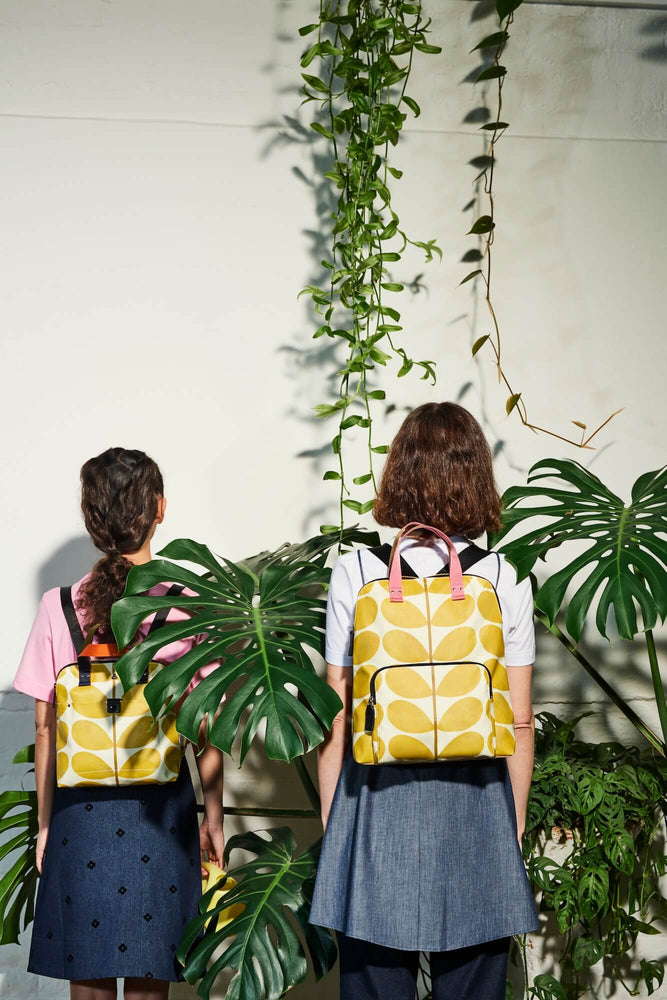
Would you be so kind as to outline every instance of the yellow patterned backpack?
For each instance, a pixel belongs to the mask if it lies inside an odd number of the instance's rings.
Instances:
[[[144,695],[145,684],[165,666],[157,661],[149,663],[139,683],[124,693],[114,666],[120,654],[115,645],[86,643],[72,601],[71,587],[60,589],[61,603],[78,660],[58,671],[55,683],[55,700],[57,720],[57,784],[64,787],[168,783],[177,779],[183,755],[182,740],[176,729],[176,715],[171,711],[157,720],[153,719]],[[157,613],[150,627],[149,634],[166,623],[168,608]],[[180,593],[183,588],[176,585],[169,590],[169,595]]]
[[[388,566],[388,576],[364,583],[359,592],[355,610],[353,643],[353,756],[357,763],[371,765],[443,761],[511,756],[515,748],[514,721],[505,666],[501,610],[495,588],[486,578],[469,573],[470,566],[489,553],[471,544],[459,553],[449,538],[436,529],[413,521],[399,533],[393,544],[370,550]],[[418,530],[431,531],[444,540],[449,548],[449,563],[435,576],[419,578],[400,555],[400,541]]]

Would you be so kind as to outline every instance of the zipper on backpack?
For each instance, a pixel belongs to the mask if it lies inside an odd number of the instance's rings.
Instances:
[[[437,666],[470,664],[480,666],[485,670],[488,676],[489,692],[489,700],[493,703],[493,691],[491,671],[486,665],[478,661],[436,661],[435,663],[427,662],[387,665],[375,671],[371,677],[369,688],[369,696],[365,713],[364,732],[371,735],[375,727],[376,685],[376,679],[383,671],[402,667]]]

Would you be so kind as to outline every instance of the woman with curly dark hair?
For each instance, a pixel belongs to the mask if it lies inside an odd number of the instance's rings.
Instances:
[[[196,804],[187,760],[178,748],[178,735],[173,728],[162,759],[166,780],[135,772],[129,784],[77,781],[76,757],[104,773],[105,734],[97,705],[80,695],[82,720],[70,726],[93,740],[71,756],[59,751],[68,738],[67,722],[57,722],[55,701],[67,703],[67,694],[61,682],[63,668],[76,662],[84,641],[74,644],[78,633],[100,643],[114,643],[109,617],[113,603],[122,597],[130,567],[151,561],[151,539],[165,515],[166,504],[161,473],[155,462],[142,451],[112,448],[86,462],[81,469],[82,509],[86,529],[103,556],[88,574],[70,588],[55,588],[44,594],[13,685],[35,699],[36,736],[35,769],[38,803],[37,865],[40,875],[28,970],[38,975],[69,980],[71,1000],[109,1000],[117,995],[117,978],[123,978],[125,1000],[165,1000],[170,982],[183,979],[175,954],[185,923],[196,915],[201,889],[200,854],[221,866],[224,846],[222,823],[222,753],[209,745],[196,758],[205,803],[205,818],[198,830]],[[131,708],[125,743],[141,758],[141,733],[167,733],[165,721],[153,724],[149,716],[133,724]],[[193,640],[171,641],[160,650],[159,661],[164,665],[186,654]],[[163,619],[171,624],[188,617],[175,607]],[[148,620],[139,627],[138,640],[160,622]],[[215,664],[200,669],[189,686],[189,692]],[[169,588],[160,584],[149,593],[165,595]],[[153,760],[160,754],[150,748],[141,759]],[[106,699],[107,712],[120,712],[119,706]],[[113,760],[116,756],[116,723],[114,718]],[[205,741],[205,721],[200,732],[200,743]],[[69,785],[57,784],[65,775]]]
[[[419,406],[405,419],[390,448],[374,507],[377,523],[399,529],[416,522],[421,526],[390,546],[349,552],[338,558],[330,580],[326,628],[327,679],[345,705],[320,749],[318,766],[324,836],[310,920],[338,931],[342,1000],[414,1000],[420,951],[430,953],[433,1000],[504,1000],[510,936],[537,929],[537,916],[520,849],[532,772],[534,720],[531,705],[531,674],[535,651],[532,594],[529,580],[517,581],[516,572],[503,556],[471,545],[471,540],[500,528],[501,503],[494,479],[491,452],[478,423],[464,407],[449,402]],[[420,710],[402,716],[405,731],[421,737],[399,735],[382,746],[364,699],[369,683],[391,687],[408,682],[380,676],[382,657],[404,664],[429,667],[441,686],[452,663],[469,672],[454,682],[469,692],[470,677],[483,672],[459,650],[455,656],[432,651],[431,619],[406,601],[408,613],[426,625],[428,649],[406,633],[413,646],[399,646],[401,630],[372,635],[365,654],[353,637],[382,615],[397,625],[404,621],[392,601],[404,599],[391,582],[410,576],[411,595],[421,593],[429,616],[428,593],[454,593],[454,575],[465,565],[492,609],[493,629],[497,660],[492,660],[494,685],[511,694],[516,740],[506,733],[501,756],[487,755],[481,735],[475,759],[447,758],[446,731],[465,727],[450,723],[434,709],[442,688],[425,686],[429,711],[432,694],[433,718]],[[354,697],[366,711],[364,726],[354,723],[359,745],[373,746],[373,757],[349,753],[350,713]],[[375,583],[388,599],[356,596]],[[397,740],[393,764],[376,761]],[[458,628],[468,644],[478,641],[473,628]],[[449,601],[439,611],[464,620]],[[437,581],[453,561],[451,581]],[[499,723],[500,705],[508,703],[495,691]],[[353,673],[367,658],[374,666]],[[423,531],[425,524],[450,540]],[[401,573],[391,573],[400,558]]]

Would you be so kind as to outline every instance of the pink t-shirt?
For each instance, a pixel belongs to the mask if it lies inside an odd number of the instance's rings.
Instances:
[[[40,700],[53,702],[55,679],[59,670],[76,660],[76,654],[62,609],[59,587],[46,592],[42,598],[13,683],[17,690]],[[206,636],[180,640],[165,645],[155,657],[162,662],[168,663],[180,658]],[[217,666],[219,661],[214,661],[198,670],[187,689],[187,694],[209,673]],[[167,622],[174,622],[188,619],[187,613],[181,609],[175,608],[169,610]],[[164,596],[169,589],[169,584],[159,584],[147,592],[152,595]],[[88,577],[84,577],[72,586],[72,597],[75,607],[79,588]],[[150,616],[139,628],[139,635],[145,637],[154,616]],[[77,615],[82,626],[81,614],[77,611]]]

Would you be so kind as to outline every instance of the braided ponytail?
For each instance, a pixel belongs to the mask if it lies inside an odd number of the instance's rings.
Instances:
[[[99,624],[98,636],[111,640],[110,615],[112,604],[122,596],[131,564],[124,556],[139,550],[148,537],[157,515],[159,500],[163,493],[163,481],[158,465],[142,451],[111,448],[98,456],[90,459],[81,468],[82,499],[81,504],[85,526],[95,546],[104,553],[79,591],[77,606],[84,614],[84,631]]]

